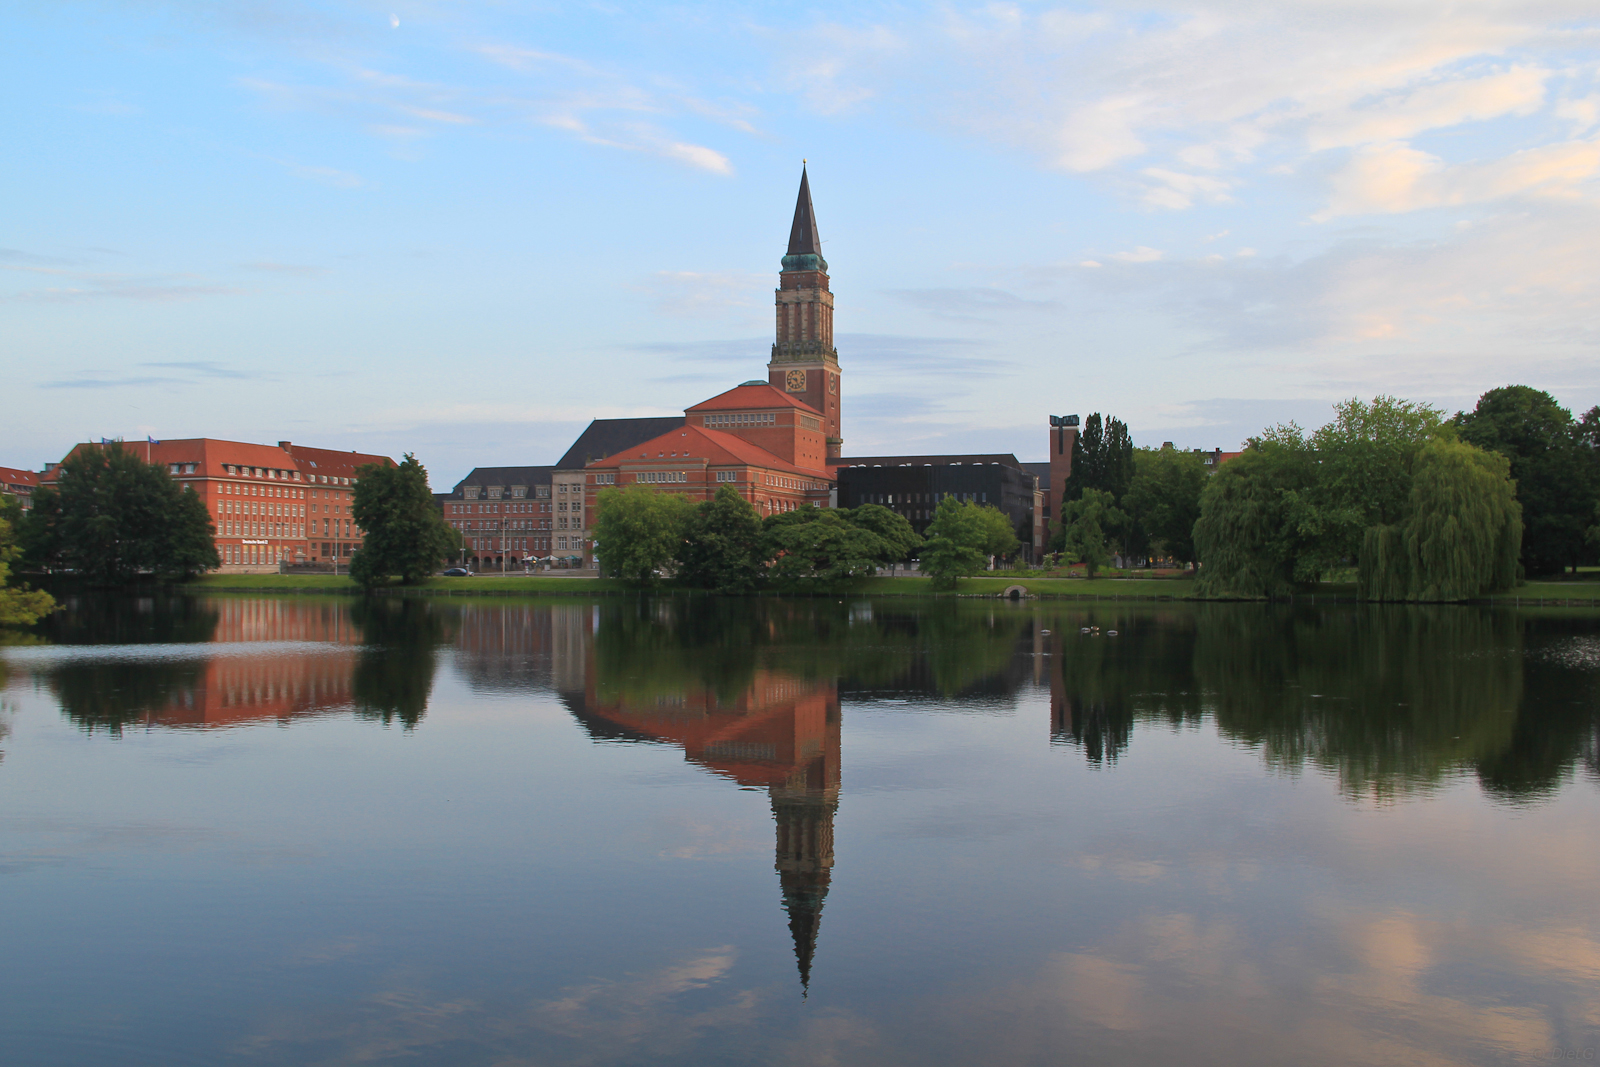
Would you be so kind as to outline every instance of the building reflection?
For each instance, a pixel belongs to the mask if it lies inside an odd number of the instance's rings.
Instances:
[[[433,677],[435,648],[446,638],[441,620],[425,604],[385,603],[352,605],[324,599],[238,599],[190,601],[181,611],[181,641],[174,642],[174,624],[146,625],[145,616],[160,617],[144,600],[108,601],[74,619],[61,637],[64,644],[116,644],[123,649],[116,656],[70,660],[52,666],[45,675],[65,715],[84,729],[118,734],[130,727],[213,729],[287,722],[333,714],[350,714],[413,727],[424,713]]]
[[[553,628],[554,674],[564,705],[595,740],[667,744],[681,748],[688,761],[741,787],[766,790],[775,822],[775,867],[803,990],[808,988],[834,861],[834,821],[839,802],[841,722],[838,686],[834,679],[803,678],[796,673],[758,667],[740,678],[737,686],[676,680],[667,684],[619,685],[606,674],[590,632],[600,613],[561,612]]]

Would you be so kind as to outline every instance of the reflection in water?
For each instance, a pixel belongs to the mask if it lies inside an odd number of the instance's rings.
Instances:
[[[45,1014],[86,971],[157,973],[144,1000],[117,981],[112,1038],[179,1033],[216,1063],[241,1049],[257,1062],[853,1062],[1053,1062],[1065,1048],[1085,1062],[1517,1062],[1533,1048],[1590,1044],[1600,939],[1588,918],[1594,795],[1600,776],[1600,626],[1586,615],[1411,606],[1157,605],[672,598],[532,601],[304,598],[173,601],[88,601],[50,623],[57,646],[0,650],[17,708],[52,697],[62,714],[0,715],[6,747],[0,874],[14,897],[45,887],[0,939],[19,977],[0,1000]],[[756,891],[722,864],[659,866],[659,840],[636,846],[661,783],[630,780],[616,746],[666,746],[712,788],[682,790],[688,809],[767,796],[774,869]],[[159,874],[124,879],[141,923],[110,922],[60,952],[61,931],[84,916],[46,897],[98,894],[106,868]],[[357,729],[370,745],[321,744],[306,720],[338,714],[412,729],[405,751],[441,788],[422,797],[388,756],[400,733]],[[182,942],[208,907],[228,918],[228,936],[163,971],[148,950],[153,936]],[[85,791],[39,789],[96,762],[132,786],[107,804]],[[203,744],[200,730],[299,723],[281,745]],[[785,922],[804,999],[794,997],[788,964],[744,949],[748,929],[780,936]],[[77,885],[60,836],[82,823],[97,873]],[[835,882],[835,818],[843,802],[856,814],[841,845],[851,867]],[[172,730],[131,747],[104,740],[133,723]],[[842,798],[843,708],[850,709],[851,798]],[[136,758],[206,750],[224,764]],[[53,1037],[90,1025],[64,1008]],[[182,842],[168,869],[153,842]]]
[[[292,720],[353,711],[359,716],[412,728],[423,716],[433,681],[436,648],[448,640],[447,621],[416,602],[346,603],[329,599],[75,599],[70,610],[51,617],[48,637],[87,654],[42,657],[43,675],[66,717],[89,733],[101,730],[118,737],[127,727],[216,728]],[[106,655],[91,655],[85,646],[112,646]]]
[[[834,859],[833,834],[839,795],[841,719],[837,681],[830,677],[809,677],[763,667],[757,648],[773,649],[772,639],[789,613],[746,613],[738,630],[710,624],[688,602],[608,606],[579,671],[562,672],[570,682],[582,677],[583,687],[563,689],[562,700],[595,740],[673,744],[682,748],[688,760],[745,787],[767,790],[776,826],[775,864],[803,990],[808,988]],[[727,617],[722,609],[712,606],[706,615]]]

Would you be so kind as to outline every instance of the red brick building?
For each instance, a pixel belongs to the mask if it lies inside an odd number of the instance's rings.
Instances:
[[[216,528],[215,541],[224,571],[242,573],[276,570],[280,563],[346,562],[360,547],[363,535],[350,516],[356,468],[371,463],[394,465],[389,457],[298,446],[282,440],[276,446],[211,439],[128,442],[122,446],[146,461],[165,467],[174,479],[197,493],[210,511]],[[40,477],[40,484],[53,486],[58,478],[59,462]],[[104,447],[93,443],[76,445],[69,456],[81,449]]]
[[[770,384],[799,400],[819,414],[826,441],[826,457],[842,456],[841,397],[841,373],[834,341],[834,298],[829,288],[828,264],[823,257],[807,176],[804,167],[787,251],[783,258],[779,287],[776,291],[776,335],[768,368]]]
[[[829,506],[834,474],[825,457],[827,446],[822,413],[765,382],[749,382],[686,410],[684,425],[609,457],[586,466],[585,510],[593,515],[598,492],[605,488],[642,484],[699,500],[710,500],[722,485],[731,485],[763,515],[795,510],[801,506]]]
[[[24,512],[31,510],[33,493],[39,486],[39,475],[34,472],[0,466],[0,495],[12,497],[16,499]]]
[[[841,377],[833,331],[833,299],[804,168],[789,238],[775,295],[776,330],[766,381],[750,381],[686,409],[684,423],[584,466],[584,515],[593,516],[600,489],[639,484],[708,501],[722,485],[733,485],[762,515],[831,504],[836,459],[841,453]],[[573,537],[568,544],[593,566],[593,547],[585,528],[582,541]]]

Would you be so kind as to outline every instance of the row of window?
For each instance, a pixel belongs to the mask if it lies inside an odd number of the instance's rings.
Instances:
[[[649,471],[636,474],[636,481],[646,483],[682,483],[687,482],[687,472],[683,471]]]
[[[542,504],[515,504],[503,505],[454,504],[450,505],[452,514],[527,514],[541,512],[548,513],[551,507],[549,503]],[[560,506],[564,511],[567,505],[563,502]]]
[[[709,426],[728,425],[774,425],[776,420],[775,413],[766,413],[755,412],[749,413],[710,414],[704,417],[705,425]]]

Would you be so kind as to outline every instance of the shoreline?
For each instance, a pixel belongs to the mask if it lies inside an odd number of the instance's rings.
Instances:
[[[434,577],[416,586],[387,585],[371,592],[388,596],[499,597],[577,596],[581,597],[648,596],[860,597],[1000,600],[1008,589],[1019,586],[1026,590],[1026,599],[1043,601],[1245,603],[1358,604],[1353,583],[1325,583],[1325,587],[1269,601],[1240,598],[1202,598],[1194,595],[1192,578],[963,578],[955,590],[934,590],[930,579],[918,577],[882,577],[867,579],[849,588],[829,591],[764,591],[747,594],[721,594],[669,585],[646,589],[616,579],[521,575],[462,578]],[[169,592],[190,593],[363,596],[363,591],[345,575],[216,575],[165,587]],[[1527,607],[1600,606],[1600,582],[1531,582],[1510,592],[1453,603]]]

